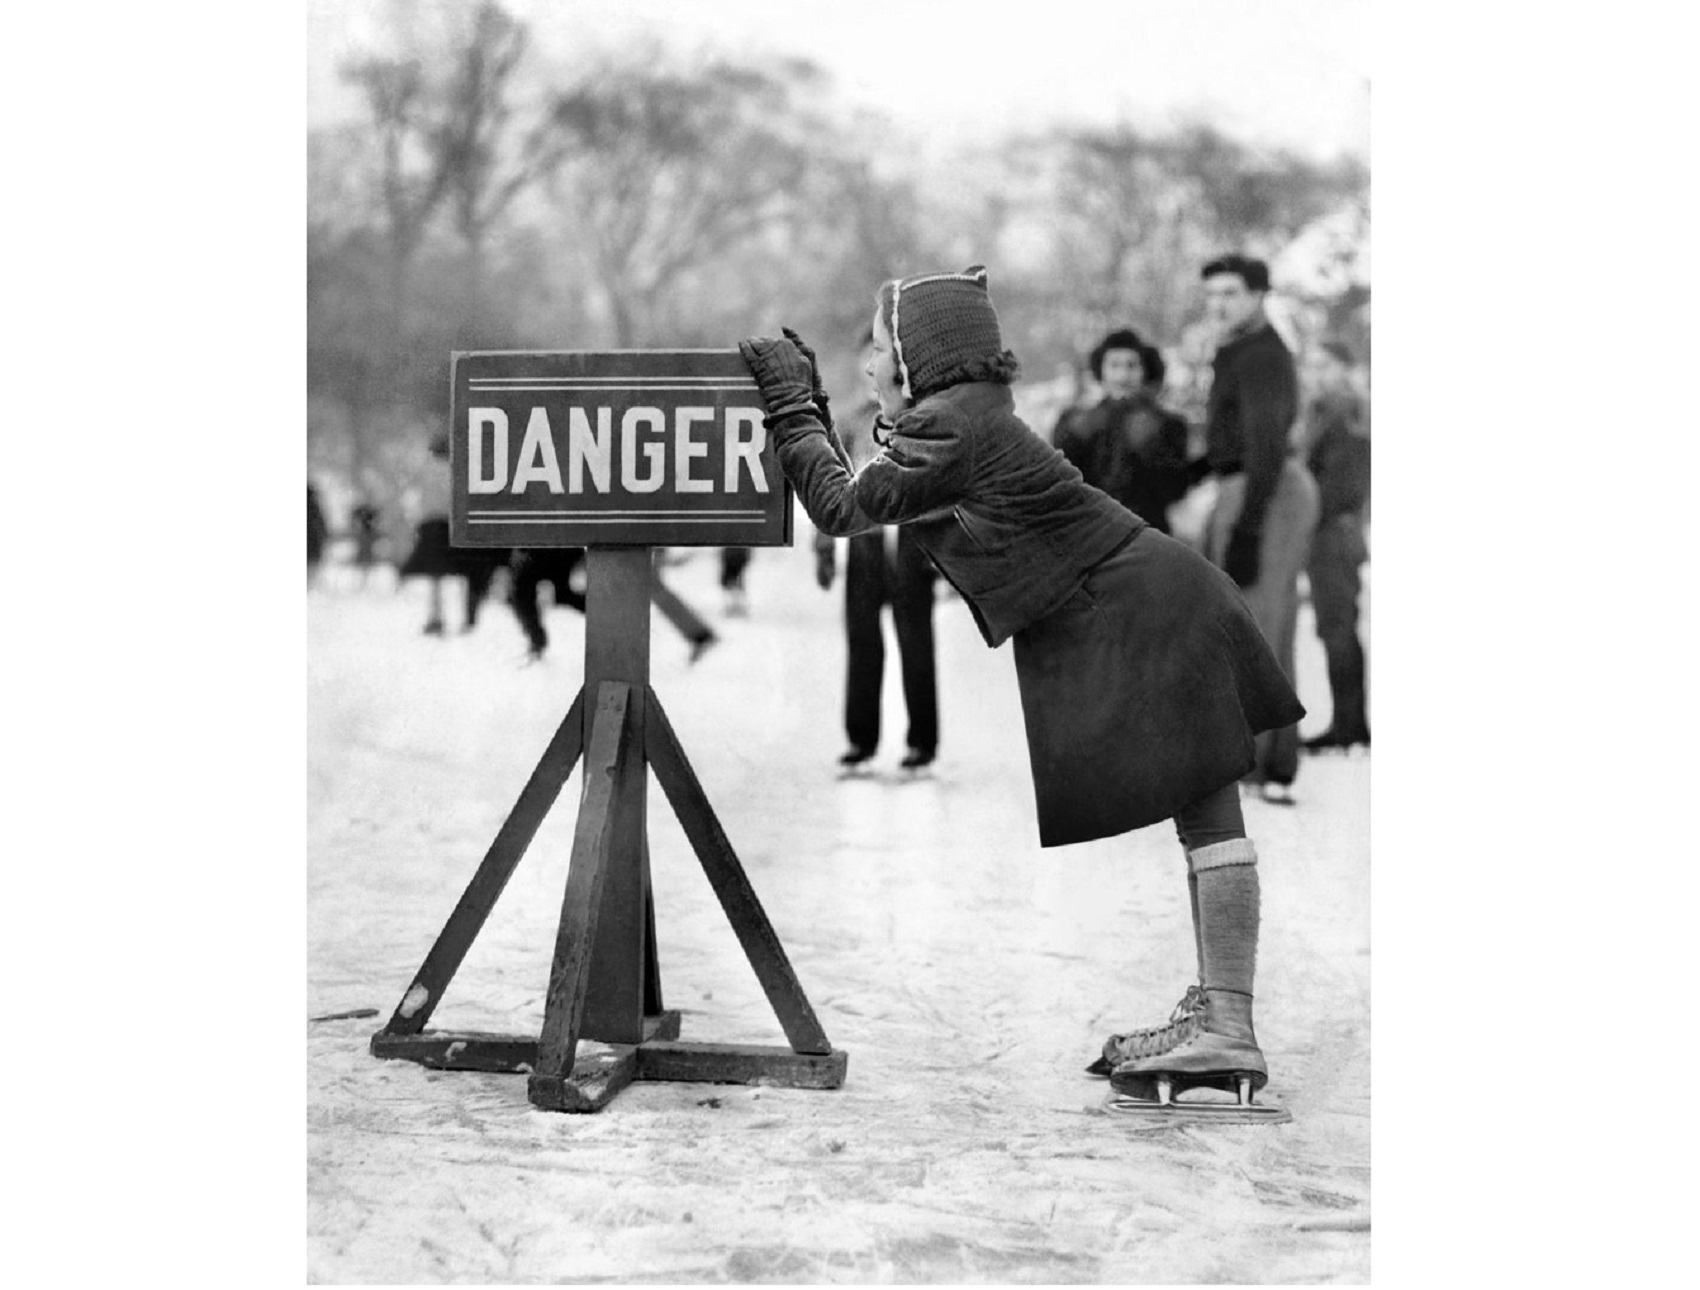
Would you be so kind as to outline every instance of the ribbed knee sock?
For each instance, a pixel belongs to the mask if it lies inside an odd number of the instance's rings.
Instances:
[[[1202,982],[1206,989],[1223,990],[1249,996],[1253,993],[1260,915],[1260,889],[1255,848],[1249,839],[1238,838],[1188,852],[1189,879],[1196,893],[1196,923]]]
[[[1198,886],[1197,876],[1191,870],[1189,859],[1189,869],[1187,877],[1191,915],[1195,936],[1195,945],[1197,960],[1198,982],[1202,986],[1205,980],[1203,941],[1200,920]]]

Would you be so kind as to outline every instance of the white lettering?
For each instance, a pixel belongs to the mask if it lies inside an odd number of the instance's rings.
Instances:
[[[467,440],[468,450],[469,492],[473,494],[499,493],[505,485],[507,475],[508,421],[505,411],[497,408],[475,408],[468,408]],[[491,459],[492,473],[488,478],[480,469],[483,461],[482,444],[485,429],[493,430]]]
[[[601,407],[596,409],[597,425],[593,435],[585,409],[575,406],[569,410],[568,477],[568,492],[575,494],[583,493],[583,473],[588,466],[595,490],[606,494],[610,489],[610,476],[612,447],[611,408]]]
[[[725,412],[725,456],[724,485],[727,495],[738,492],[738,464],[741,460],[748,470],[756,491],[764,494],[770,491],[759,457],[766,445],[766,431],[762,424],[762,410],[749,408],[727,408]],[[747,438],[742,431],[747,429],[751,432]]]
[[[621,472],[623,485],[634,493],[648,493],[657,491],[663,483],[665,456],[665,443],[652,441],[643,445],[643,453],[650,465],[650,474],[640,475],[637,470],[638,428],[640,424],[647,424],[651,430],[665,434],[665,417],[659,409],[648,407],[633,407],[626,411],[621,422],[622,453]]]
[[[678,493],[708,493],[713,491],[713,480],[692,478],[690,469],[692,460],[707,457],[708,444],[691,440],[691,426],[694,421],[712,421],[715,409],[708,407],[679,407],[675,414],[675,471],[676,479],[675,488]]]
[[[563,490],[558,461],[545,408],[536,406],[532,411],[527,425],[511,487],[513,494],[521,494],[530,483],[543,482],[551,493],[560,494]]]

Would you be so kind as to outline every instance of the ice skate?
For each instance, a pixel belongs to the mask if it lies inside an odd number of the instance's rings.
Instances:
[[[1367,751],[1371,742],[1368,730],[1338,732],[1331,727],[1320,735],[1305,741],[1302,746],[1309,753],[1321,753],[1334,752],[1349,753],[1355,748],[1361,746]]]
[[[1277,1105],[1255,1101],[1255,1093],[1267,1083],[1267,1065],[1249,1025],[1249,996],[1245,996],[1245,1016],[1219,1015],[1208,994],[1195,986],[1177,1008],[1175,1019],[1167,1026],[1134,1032],[1113,1041],[1119,1059],[1109,1072],[1113,1095],[1104,1103],[1107,1111],[1144,1117],[1154,1124],[1187,1122],[1282,1122],[1292,1119],[1289,1111]],[[1202,1090],[1205,1097],[1181,1097]]]
[[[1112,1034],[1104,1043],[1101,1055],[1085,1068],[1087,1074],[1106,1078],[1114,1068],[1137,1051],[1141,1051],[1145,1038],[1177,1024],[1206,1006],[1202,986],[1188,986],[1182,999],[1174,1006],[1168,1022],[1158,1026],[1145,1027],[1123,1034]]]
[[[875,754],[875,749],[852,745],[838,760],[838,775],[839,779],[866,778],[872,774],[871,760]]]
[[[933,751],[911,748],[901,761],[900,767],[911,778],[919,777],[925,774],[933,763],[935,755]]]

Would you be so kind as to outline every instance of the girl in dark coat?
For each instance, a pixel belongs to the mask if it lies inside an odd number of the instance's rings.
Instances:
[[[1244,831],[1237,780],[1254,766],[1254,735],[1298,720],[1304,711],[1231,580],[1206,560],[1084,482],[1079,471],[1014,415],[1010,389],[1018,364],[1004,345],[982,268],[889,281],[879,292],[869,373],[882,409],[874,428],[883,451],[856,472],[832,430],[813,355],[795,336],[749,339],[739,345],[768,406],[767,426],[781,464],[814,523],[825,533],[845,536],[882,524],[905,524],[965,601],[989,647],[1013,640],[1043,847],[1083,842],[1173,819],[1187,858],[1200,977],[1165,1024],[1110,1037],[1091,1069],[1141,1097],[1153,1088],[1204,1084],[1238,1088],[1243,1103],[1268,1075],[1253,1029],[1252,1000],[1260,900],[1256,850]]]

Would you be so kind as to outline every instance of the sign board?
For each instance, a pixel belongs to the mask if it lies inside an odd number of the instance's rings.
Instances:
[[[452,354],[451,461],[451,541],[455,546],[488,547],[790,545],[793,499],[762,425],[765,405],[737,349],[528,352],[459,352]]]

